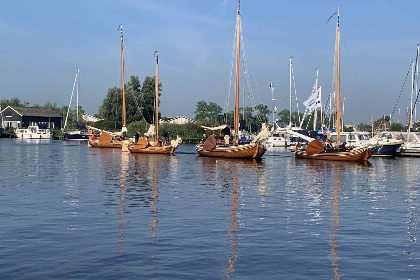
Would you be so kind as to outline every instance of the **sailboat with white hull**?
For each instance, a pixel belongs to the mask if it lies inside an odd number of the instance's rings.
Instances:
[[[238,1],[237,16],[237,31],[236,54],[236,75],[235,98],[234,123],[234,130],[233,141],[226,141],[222,144],[219,144],[214,136],[209,136],[203,144],[199,144],[195,148],[200,156],[227,158],[251,158],[249,159],[261,158],[266,151],[265,144],[269,134],[267,127],[263,124],[261,132],[253,139],[251,143],[245,144],[240,144],[238,139],[239,137],[239,79],[240,41],[241,20],[240,7],[240,0]],[[213,131],[210,127],[209,130]]]
[[[72,93],[70,99],[64,126],[63,130],[64,138],[65,140],[78,141],[88,141],[91,134],[85,127],[79,125],[78,120],[79,122],[79,68],[77,68],[77,70],[74,82]],[[71,107],[72,100],[75,88],[76,86],[76,129],[74,130],[67,130],[68,119]]]

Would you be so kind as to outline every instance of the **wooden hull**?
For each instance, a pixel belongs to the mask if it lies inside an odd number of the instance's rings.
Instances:
[[[101,148],[116,148],[121,149],[123,145],[124,142],[122,141],[117,141],[106,143],[100,143],[99,141],[95,140],[90,140],[89,139],[88,144],[90,147]]]
[[[175,148],[169,145],[170,146],[161,146],[163,147],[155,146],[150,146],[143,148],[136,148],[136,145],[131,145],[133,146],[129,146],[128,149],[131,153],[135,153],[154,154],[173,154]]]
[[[252,143],[248,144],[235,146],[226,146],[228,147],[221,146],[217,146],[211,150],[204,150],[202,145],[197,145],[196,150],[200,156],[214,157],[225,158],[253,158],[253,159],[262,157],[266,150],[266,149],[262,147],[257,143]]]
[[[324,152],[313,154],[307,154],[305,150],[297,150],[294,155],[299,158],[310,159],[322,160],[339,161],[365,161],[371,156],[372,152],[369,148],[357,148],[349,151],[332,151]]]

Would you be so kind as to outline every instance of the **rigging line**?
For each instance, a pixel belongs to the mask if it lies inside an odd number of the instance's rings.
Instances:
[[[210,90],[208,95],[207,100],[209,100],[214,87],[215,82],[218,72],[218,71],[220,67],[223,55],[225,49],[228,41],[229,35],[232,30],[233,29],[229,28],[227,33],[224,45],[221,53],[220,56],[218,64],[215,75],[214,74],[213,82],[212,82]]]
[[[301,122],[301,118],[299,108],[299,106],[297,94],[296,83],[295,85],[294,69],[292,65],[292,77],[294,89],[295,98],[297,106],[298,117],[299,123]]]
[[[403,91],[409,75],[411,71],[410,72],[411,66],[411,61],[410,63],[407,74],[406,75],[404,82],[400,91],[400,93],[397,99],[397,101],[395,105],[391,114],[390,120],[392,120],[392,119],[394,115],[394,113],[397,107],[401,96]]]
[[[233,38],[234,37],[232,50],[232,54],[230,66],[230,71],[229,75],[228,88],[225,105],[225,123],[229,122],[228,121],[228,114],[229,106],[231,91],[232,83],[233,67],[233,63],[235,55],[235,45],[237,36],[236,32],[237,26],[238,23],[236,22],[234,34]]]
[[[360,96],[364,96],[362,90],[361,92],[361,88],[355,71],[354,66],[351,59],[347,49],[346,44],[344,40],[345,39],[342,39],[346,52],[348,58],[350,62],[351,67],[356,81]]]

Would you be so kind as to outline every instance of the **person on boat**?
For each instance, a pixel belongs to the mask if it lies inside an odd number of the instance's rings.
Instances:
[[[165,146],[166,144],[167,142],[168,144],[169,140],[170,131],[166,131],[162,133],[161,139],[162,145]]]
[[[201,141],[203,143],[206,141],[207,137],[205,133],[203,133]]]
[[[338,145],[338,149],[342,150],[346,149],[345,145],[346,147],[346,142],[341,143],[343,144]]]
[[[224,139],[226,147],[228,144],[229,146],[230,140],[230,128],[227,124],[226,127],[221,130],[222,136],[223,134],[223,139]]]
[[[140,132],[138,131],[135,135],[135,143],[137,144],[138,141],[140,137]]]
[[[247,139],[245,135],[246,134],[242,134],[242,137],[240,139],[241,143],[246,143]]]
[[[127,136],[127,129],[125,125],[123,125],[122,130],[122,139],[125,140]]]

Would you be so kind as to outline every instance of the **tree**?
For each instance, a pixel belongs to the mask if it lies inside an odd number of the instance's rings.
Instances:
[[[254,108],[256,111],[255,120],[256,118],[257,123],[261,124],[262,123],[267,123],[268,121],[268,117],[267,117],[271,112],[268,108],[268,106],[266,105],[260,104],[254,107]]]
[[[141,90],[141,96],[139,104],[139,108],[141,111],[142,116],[146,121],[148,123],[153,123],[155,112],[155,81],[156,77],[154,75],[153,77],[147,76],[144,80],[142,89]],[[161,95],[162,87],[162,83],[159,83],[159,98]],[[160,105],[160,100],[159,103]]]
[[[1,99],[0,102],[0,106],[2,110],[8,106],[25,107],[30,104],[27,102],[23,102],[18,98],[15,97],[11,99]]]
[[[211,102],[207,103],[206,101],[202,100],[198,102],[197,102],[196,106],[195,115],[195,120],[200,121],[209,121],[214,123],[218,123],[222,112],[222,108],[217,104],[213,102]]]
[[[403,131],[405,130],[405,126],[403,124],[399,123],[393,123],[389,126],[389,130],[394,131]]]

